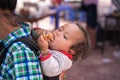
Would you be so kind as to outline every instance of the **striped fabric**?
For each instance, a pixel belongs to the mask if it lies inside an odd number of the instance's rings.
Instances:
[[[112,0],[112,2],[116,7],[119,12],[120,12],[120,0]]]
[[[0,80],[43,80],[41,72],[40,64],[38,59],[38,55],[37,57],[34,52],[30,50],[31,49],[27,47],[24,43],[20,42],[15,42],[17,43],[13,43],[12,46],[11,46],[6,54],[6,57],[4,63],[1,64],[0,69]],[[10,42],[15,40],[15,39],[19,38],[23,36],[30,36],[30,31],[31,31],[29,26],[24,24],[24,25],[21,26],[23,27],[13,32],[6,37],[3,41],[5,45],[6,48]]]

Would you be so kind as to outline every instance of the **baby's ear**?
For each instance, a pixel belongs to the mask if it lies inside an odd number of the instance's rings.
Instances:
[[[74,50],[72,49],[70,49],[69,52],[73,55],[75,55],[76,54]]]

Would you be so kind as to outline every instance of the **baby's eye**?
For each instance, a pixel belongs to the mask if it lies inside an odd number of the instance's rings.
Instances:
[[[62,28],[59,28],[58,31],[62,31]]]
[[[64,39],[68,40],[67,39],[67,38],[64,34]]]

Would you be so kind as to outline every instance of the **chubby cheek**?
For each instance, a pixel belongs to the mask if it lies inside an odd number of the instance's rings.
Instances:
[[[57,50],[59,46],[59,44],[55,42],[49,44],[51,50],[52,49]]]
[[[58,40],[57,40],[55,41],[54,41],[50,43],[49,44],[50,48],[53,49],[57,50],[60,49],[61,45],[62,44],[64,43],[62,43]]]

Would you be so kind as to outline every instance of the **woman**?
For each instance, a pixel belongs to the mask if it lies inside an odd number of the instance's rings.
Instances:
[[[32,50],[26,46],[27,45],[21,42],[17,42],[13,44],[12,44],[10,48],[9,48],[4,61],[0,66],[0,80],[43,80],[41,70],[41,68],[38,58]],[[18,23],[18,19],[14,16],[12,12],[13,12],[16,6],[17,0],[0,0],[0,29],[1,27],[0,32],[0,39],[4,39],[3,38],[5,39],[0,41],[3,41],[4,46],[7,47],[11,41],[21,37],[24,36],[28,36],[28,33],[30,33],[30,30],[26,27],[30,25],[21,25],[22,27],[27,28],[27,31],[24,31],[25,29],[21,31],[15,32],[16,33],[15,35],[13,31],[13,34],[9,34],[9,33],[18,28],[19,28],[20,25]],[[4,37],[6,36],[8,35],[8,37]]]

